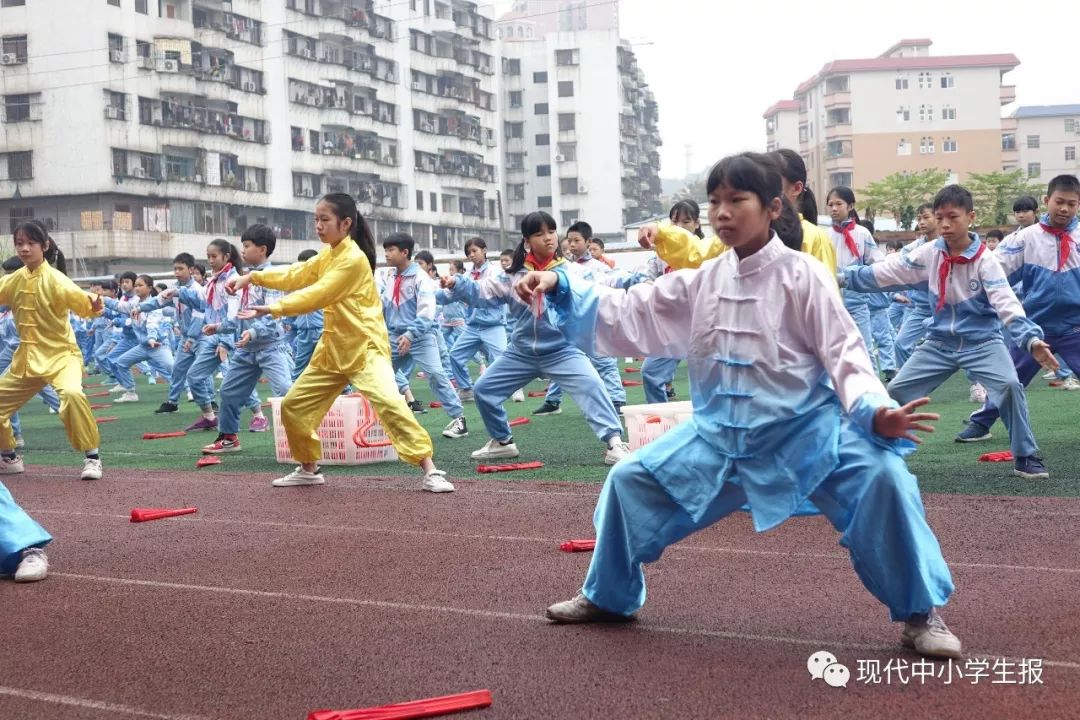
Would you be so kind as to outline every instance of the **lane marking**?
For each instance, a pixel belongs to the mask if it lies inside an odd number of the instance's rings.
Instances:
[[[124,705],[90,699],[57,694],[0,685],[0,695],[41,702],[101,711],[113,714],[121,714],[156,720],[212,720],[204,716],[185,714],[162,714]]]

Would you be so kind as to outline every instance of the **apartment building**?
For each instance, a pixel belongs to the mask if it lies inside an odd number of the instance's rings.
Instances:
[[[1003,84],[1005,75],[1020,64],[1013,54],[931,56],[929,39],[902,40],[875,58],[834,60],[796,88],[792,97],[797,104],[797,144],[789,145],[800,151],[807,163],[810,185],[816,190],[842,185],[858,188],[896,172],[916,172],[929,168],[945,169],[959,182],[970,173],[1000,171],[1005,165],[1003,151],[1009,125],[1001,120],[1001,108],[1015,101],[1015,86]],[[766,117],[767,142],[781,148],[792,139],[779,134],[780,123],[790,122],[790,107],[777,103]]]
[[[766,122],[766,133],[767,137],[766,152],[771,152],[782,148],[799,149],[799,102],[794,100],[782,100],[775,103],[764,112],[763,117]]]
[[[660,204],[658,108],[630,44],[620,39],[615,29],[543,33],[528,16],[516,11],[500,19],[501,56],[506,215],[507,230],[516,230],[524,214],[540,208],[551,213],[563,229],[579,219],[588,221],[596,233],[621,238],[623,226],[664,211]]]
[[[1023,169],[1032,180],[1046,182],[1060,174],[1080,175],[1080,161],[1077,156],[1077,151],[1080,146],[1080,103],[1071,105],[1021,106],[1012,113],[1010,132],[1003,134],[1003,147],[1012,165],[1006,169]]]
[[[201,255],[210,236],[234,237],[249,224],[261,221],[278,229],[282,261],[315,244],[311,206],[319,194],[350,192],[379,236],[403,229],[437,252],[457,252],[471,234],[497,238],[498,132],[494,21],[475,3],[458,0],[383,1],[343,0],[87,0],[101,5],[92,12],[62,13],[48,0],[2,0],[0,7],[0,105],[3,139],[0,149],[0,220],[42,219],[82,272],[105,272],[117,265],[155,267],[181,250]]]

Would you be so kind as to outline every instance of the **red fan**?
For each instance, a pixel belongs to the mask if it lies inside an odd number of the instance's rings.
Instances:
[[[489,473],[506,472],[520,470],[536,469],[544,467],[544,463],[540,461],[529,461],[531,462],[509,463],[505,464],[487,465],[482,464],[477,466],[476,471],[482,473]]]

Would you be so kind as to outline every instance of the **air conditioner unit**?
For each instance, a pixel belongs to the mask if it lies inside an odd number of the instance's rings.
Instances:
[[[146,171],[142,166],[134,168],[133,175],[137,178],[146,178]]]
[[[121,49],[114,49],[116,48],[110,50],[110,58],[111,62],[118,63],[124,63],[124,51]]]
[[[18,61],[18,56],[14,53],[3,53],[0,57],[0,64],[5,65],[15,65]]]
[[[256,91],[256,84],[251,81],[243,83],[243,89],[247,91],[252,92]]]
[[[105,114],[108,119],[120,119],[121,112],[120,108],[111,105],[105,107]]]
[[[179,72],[179,61],[174,59],[162,59],[157,62],[156,68],[158,72],[163,72],[175,73]]]
[[[566,159],[565,155],[561,154],[557,154],[555,157],[555,161],[560,163],[566,161]]]

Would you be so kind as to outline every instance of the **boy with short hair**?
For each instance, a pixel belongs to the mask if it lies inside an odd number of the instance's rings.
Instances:
[[[180,342],[176,351],[167,397],[154,414],[173,413],[178,412],[178,404],[182,391],[188,386],[187,377],[190,368],[195,359],[204,321],[202,313],[172,297],[160,295],[156,298],[160,306],[173,305],[177,314],[177,322],[180,333]],[[196,287],[194,276],[195,259],[192,254],[184,252],[177,255],[173,261],[173,270],[177,289],[190,289]],[[193,395],[205,399],[214,397],[213,383],[208,378],[197,391],[191,389]]]
[[[605,255],[605,245],[603,240],[597,237],[589,238],[588,245],[588,250],[592,258],[607,265],[609,269],[615,269],[615,261]]]
[[[902,404],[929,394],[961,368],[987,388],[989,395],[1005,408],[1015,464],[1013,474],[1026,479],[1049,478],[1029,425],[1026,400],[1002,337],[1002,324],[1016,345],[1029,351],[1037,364],[1056,365],[1040,327],[1028,318],[1008,283],[1000,264],[975,234],[968,231],[975,218],[971,193],[960,185],[948,185],[939,192],[932,203],[940,237],[896,261],[843,269],[843,281],[857,292],[878,292],[912,287],[927,291],[933,308],[926,341],[918,347],[888,386],[890,395]]]

